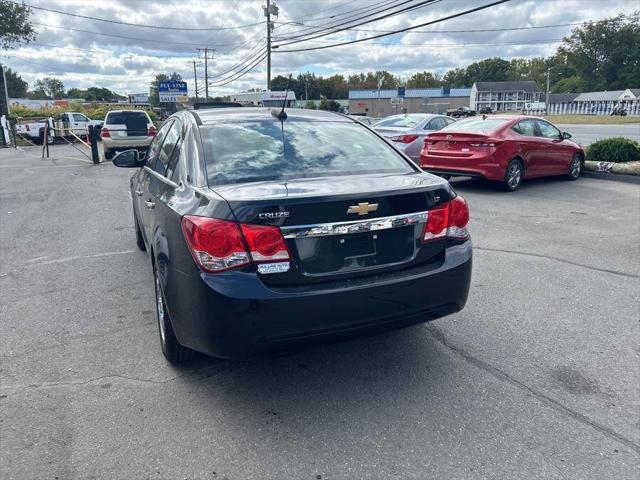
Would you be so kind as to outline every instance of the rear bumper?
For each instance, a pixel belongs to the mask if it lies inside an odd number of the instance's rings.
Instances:
[[[482,177],[495,181],[502,181],[504,178],[506,165],[501,161],[493,156],[478,158],[441,157],[433,155],[426,155],[422,154],[420,160],[420,167],[424,170],[430,173],[440,174]]]
[[[306,287],[283,289],[270,289],[263,284],[256,274],[237,271],[214,275],[201,273],[196,275],[178,272],[179,277],[166,292],[168,307],[176,336],[183,345],[210,355],[229,358],[381,332],[432,320],[461,310],[465,305],[470,284],[472,265],[472,252],[471,241],[448,248],[442,265],[429,271],[417,269],[386,275],[360,282],[322,287]]]
[[[102,138],[104,148],[112,150],[123,150],[129,148],[145,148],[149,146],[152,140],[152,137],[134,137],[136,136],[127,137],[123,136],[122,138],[112,137]]]

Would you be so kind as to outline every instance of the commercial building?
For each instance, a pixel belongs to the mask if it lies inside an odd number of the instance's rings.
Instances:
[[[296,96],[294,91],[259,91],[257,92],[245,92],[229,95],[223,98],[228,101],[240,103],[240,104],[248,106],[263,106],[267,107],[282,106],[286,94],[286,107],[291,107],[295,106]]]
[[[349,90],[349,114],[365,114],[369,116],[378,118],[400,113],[445,113],[447,110],[469,105],[470,93],[470,88],[455,88],[442,87],[438,88],[412,89],[356,90]]]
[[[524,105],[544,101],[544,95],[540,90],[535,81],[504,81],[502,82],[475,82],[471,88],[470,99],[470,108],[476,110],[480,110],[484,108],[490,108],[495,112],[520,111],[526,109]]]
[[[570,104],[565,105],[566,113],[574,113],[604,115],[608,115],[612,112],[614,108],[621,108],[626,110],[628,115],[640,115],[640,89],[633,89],[629,88],[624,90],[589,92],[581,93],[574,98]]]

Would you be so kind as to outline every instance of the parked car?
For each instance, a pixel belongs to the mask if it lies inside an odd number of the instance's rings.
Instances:
[[[348,115],[352,118],[356,120],[365,125],[370,126],[376,123],[380,120],[379,118],[375,118],[362,115]]]
[[[562,131],[544,119],[530,116],[514,115],[512,116],[496,116],[463,120],[450,125],[442,130],[428,135],[421,154],[420,165],[424,170],[442,175],[480,176],[490,180],[499,182],[506,191],[514,191],[519,187],[523,179],[545,176],[562,175],[571,180],[576,180],[582,171],[585,155],[584,148],[570,140],[571,134]]]
[[[130,181],[137,245],[149,254],[154,277],[161,348],[168,360],[178,362],[188,359],[194,350],[218,357],[233,357],[312,342],[383,331],[430,320],[461,310],[466,302],[471,276],[472,249],[467,226],[469,215],[466,202],[444,180],[424,172],[359,122],[336,113],[290,108],[284,115],[250,107],[177,112],[166,121],[152,142],[145,162],[140,160],[138,150],[123,151],[112,160],[116,166],[139,168]]]
[[[431,132],[436,131],[456,121],[444,115],[424,114],[417,113],[415,114],[405,114],[390,116],[374,124],[372,127],[375,131],[391,141],[398,150],[402,151],[418,165],[420,158],[420,154],[426,135]]]
[[[104,149],[104,154],[106,159],[110,159],[119,151],[123,151],[134,148],[140,152],[145,153],[156,134],[156,128],[149,116],[144,110],[110,110],[106,115],[100,134]]]
[[[455,118],[467,117],[471,117],[476,115],[476,111],[464,106],[462,106],[455,109],[450,109],[446,112],[448,116]]]
[[[493,109],[491,107],[487,106],[482,108],[477,112],[480,114],[491,114],[493,113]]]

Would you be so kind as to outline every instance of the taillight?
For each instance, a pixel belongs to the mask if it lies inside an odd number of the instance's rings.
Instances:
[[[271,262],[286,261],[291,258],[279,228],[270,226],[239,224],[235,222],[195,216],[184,216],[182,220],[182,227],[185,238],[194,259],[201,269],[208,272],[219,272],[239,267],[254,262]],[[250,247],[248,252],[246,246]]]
[[[467,239],[469,235],[467,228],[469,221],[469,211],[468,206],[463,197],[457,196],[449,202],[429,211],[427,221],[423,230],[422,241],[428,241],[441,238]]]
[[[241,224],[240,227],[249,247],[251,258],[256,262],[265,262],[289,260],[290,255],[279,227],[257,225]]]
[[[148,136],[152,137],[156,137],[155,136],[157,132],[156,127],[153,125],[148,128]]]
[[[395,142],[408,144],[414,141],[418,138],[418,135],[402,135],[398,136],[390,137],[390,141],[391,140]]]
[[[472,147],[483,147],[487,148],[491,147],[495,147],[503,143],[503,140],[499,139],[496,139],[490,138],[486,140],[481,142],[470,143],[468,144]]]
[[[100,136],[103,138],[110,138],[110,133],[108,129],[104,128],[102,128],[100,132]]]

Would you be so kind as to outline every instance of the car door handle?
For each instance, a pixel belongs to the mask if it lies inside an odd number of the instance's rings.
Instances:
[[[139,190],[135,190],[135,192],[137,196],[141,196],[143,195],[143,191]]]
[[[145,204],[148,209],[152,209],[155,208],[156,203],[149,201],[145,201]]]

